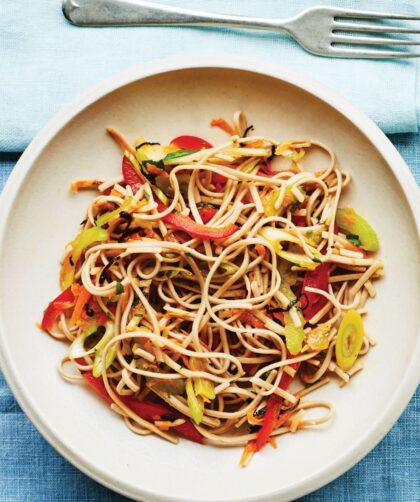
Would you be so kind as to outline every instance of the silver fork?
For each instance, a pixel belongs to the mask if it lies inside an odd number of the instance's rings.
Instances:
[[[419,21],[420,17],[406,14],[382,13],[330,7],[316,7],[308,9],[290,19],[271,19],[208,13],[173,7],[140,0],[63,0],[63,13],[69,21],[80,26],[174,25],[189,26],[219,26],[279,31],[289,34],[308,52],[321,56],[347,58],[408,58],[419,57],[420,53],[415,53],[396,49],[416,45],[420,45],[420,41],[403,38],[392,38],[387,35],[404,34],[419,34],[420,30],[407,26],[399,26],[382,23],[383,20],[398,20]],[[360,19],[369,21],[360,23]]]

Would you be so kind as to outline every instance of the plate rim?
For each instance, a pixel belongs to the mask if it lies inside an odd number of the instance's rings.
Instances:
[[[420,241],[420,201],[418,197],[418,187],[408,166],[392,143],[372,120],[338,93],[301,72],[282,66],[234,55],[208,55],[197,54],[163,59],[144,65],[136,65],[101,82],[80,95],[54,115],[33,139],[20,158],[9,177],[0,196],[0,256],[4,243],[4,235],[11,207],[22,183],[39,155],[60,130],[87,107],[108,94],[124,86],[149,77],[181,70],[211,68],[242,70],[278,79],[295,86],[318,98],[352,122],[357,129],[367,138],[380,153],[405,194],[417,231],[417,240]],[[409,364],[392,398],[378,419],[359,439],[352,449],[304,480],[282,489],[252,497],[241,497],[242,501],[268,502],[276,496],[289,501],[318,489],[332,481],[352,467],[371,451],[388,432],[402,413],[415,391],[419,381],[420,371],[415,365],[420,355],[420,340],[419,336]],[[150,501],[204,502],[205,499],[170,498],[165,495],[158,495],[128,483],[123,483],[105,471],[89,463],[76,452],[66,446],[43,420],[31,398],[20,386],[18,374],[12,361],[7,356],[7,348],[3,341],[5,330],[0,316],[0,367],[8,385],[21,408],[44,439],[68,461],[89,477],[110,489],[123,495],[137,500],[144,496]],[[223,499],[227,502],[234,502],[234,499]]]

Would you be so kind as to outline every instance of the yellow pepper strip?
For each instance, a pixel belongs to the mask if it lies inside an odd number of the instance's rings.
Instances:
[[[328,322],[317,325],[317,327],[310,331],[307,337],[306,341],[309,347],[313,350],[319,351],[327,349],[329,345],[328,335],[332,325]]]

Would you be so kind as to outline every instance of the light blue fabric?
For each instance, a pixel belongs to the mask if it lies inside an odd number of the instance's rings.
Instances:
[[[287,36],[270,32],[244,31],[229,29],[176,28],[80,28],[70,25],[61,14],[61,0],[0,0],[0,151],[20,151],[27,145],[34,135],[58,109],[88,87],[126,68],[160,58],[183,54],[203,53],[222,54],[230,53],[264,60],[303,71],[340,92],[369,114],[386,133],[416,132],[420,115],[420,95],[420,71],[416,74],[417,61],[377,61],[328,59],[309,55]],[[397,11],[420,14],[420,0],[395,1],[391,0],[297,0],[291,1],[267,0],[165,0],[169,3],[203,10],[272,17],[286,17],[295,14],[304,8],[320,3],[357,8]]]

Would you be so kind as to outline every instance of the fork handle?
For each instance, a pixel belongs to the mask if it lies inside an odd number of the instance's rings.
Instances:
[[[158,25],[209,26],[222,26],[281,31],[288,31],[286,23],[280,20],[273,20],[262,18],[258,18],[220,14],[214,14],[169,6],[140,0],[63,0],[63,12],[66,18],[73,23],[80,26],[113,26]]]

